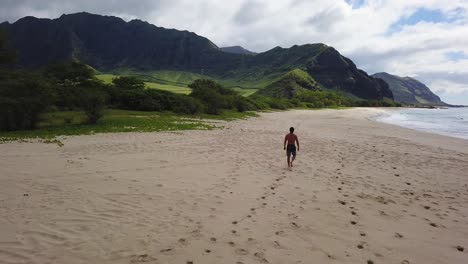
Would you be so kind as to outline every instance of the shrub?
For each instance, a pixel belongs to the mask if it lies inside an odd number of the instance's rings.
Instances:
[[[87,122],[90,124],[96,124],[99,119],[103,116],[103,112],[105,105],[105,96],[101,91],[88,89],[83,92],[82,99],[82,107],[87,117]]]
[[[141,80],[135,77],[127,76],[123,76],[121,77],[115,78],[111,81],[117,89],[122,90],[144,90],[145,86],[145,83]]]
[[[14,73],[2,73],[2,78],[0,78],[0,130],[8,130],[31,129],[35,128],[39,120],[40,115],[50,107],[52,95],[48,83],[39,76],[30,74],[16,72]]]
[[[215,82],[211,80],[207,79],[197,79],[192,83],[188,86],[192,89],[190,96],[199,100],[205,105],[205,111],[209,114],[220,114],[222,111],[222,109],[231,109],[237,107],[238,101],[238,93],[231,89],[226,88]]]

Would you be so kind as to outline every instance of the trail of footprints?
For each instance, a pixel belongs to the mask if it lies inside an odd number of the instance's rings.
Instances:
[[[80,231],[104,223],[111,225],[115,222],[115,216],[119,215],[119,209],[137,214],[145,208],[133,203],[115,199],[110,196],[102,198],[115,207],[117,211],[107,212],[100,212],[95,208],[76,209],[77,219],[62,220],[75,228],[58,228],[58,225],[42,226],[48,232],[26,231],[20,237],[20,242],[16,244],[0,244],[0,258],[7,263],[34,263],[33,257],[24,245],[31,245],[31,247],[44,247],[48,245],[60,245],[66,243],[64,233],[69,237],[78,236]],[[166,255],[175,254],[177,248],[190,246],[192,240],[206,239],[214,245],[218,243],[226,243],[239,258],[236,264],[243,264],[243,259],[249,257],[260,263],[269,263],[268,257],[262,249],[257,247],[243,247],[257,242],[254,238],[249,237],[244,241],[238,242],[241,232],[244,232],[243,223],[248,219],[255,223],[255,216],[257,212],[266,208],[272,197],[278,197],[279,203],[286,203],[280,197],[278,191],[287,177],[284,171],[281,177],[273,179],[272,183],[264,187],[264,191],[256,200],[256,205],[248,208],[243,216],[232,220],[229,228],[217,237],[212,236],[208,238],[203,235],[203,227],[200,222],[195,222],[189,237],[181,237],[166,247],[159,249],[159,254]],[[378,169],[384,169],[397,180],[397,187],[380,186],[380,190],[388,191],[385,196],[376,196],[365,194],[357,194],[356,197],[363,201],[370,199],[383,205],[383,209],[378,212],[383,217],[388,217],[385,206],[396,202],[388,197],[392,196],[392,192],[398,192],[394,197],[402,196],[408,198],[407,206],[416,204],[431,213],[435,218],[443,220],[450,214],[462,215],[459,211],[461,196],[465,195],[465,204],[467,200],[467,195],[448,190],[444,193],[433,193],[429,190],[418,190],[414,187],[425,182],[405,182],[403,173],[397,167],[393,167],[383,160]],[[334,171],[329,168],[316,168],[315,172],[320,175],[328,175],[328,186],[334,186],[340,197],[337,201],[343,209],[348,211],[348,226],[355,229],[357,239],[356,250],[367,250],[370,246],[367,241],[368,235],[359,223],[360,217],[358,208],[349,191],[354,191],[357,186],[366,186],[371,189],[376,188],[371,178],[350,179],[345,172],[347,161],[344,151],[337,150],[337,166]],[[214,185],[210,191],[218,191],[223,194],[232,193],[231,187],[239,184],[239,165],[235,165],[227,176],[222,179],[222,183]],[[150,254],[135,254],[130,256],[129,263],[157,263],[158,259]],[[300,229],[301,225],[295,220],[300,217],[294,212],[289,211],[280,213],[285,213],[290,221],[289,225],[290,229]],[[426,217],[425,221],[433,228],[442,228],[444,226]],[[440,205],[437,198],[441,196],[454,200],[445,205]],[[287,248],[275,239],[272,246],[278,250]],[[287,231],[281,229],[272,231],[278,237],[287,235]],[[375,145],[369,149],[360,150],[363,154],[368,153],[376,154]],[[201,254],[208,255],[213,254],[214,250],[208,247],[202,250]],[[405,239],[405,234],[394,232],[392,236],[396,239]],[[214,198],[218,200],[218,204],[222,204],[222,197],[215,194]],[[465,251],[464,247],[457,245],[455,249],[460,252]],[[402,259],[401,264],[409,264],[410,260]],[[194,260],[186,260],[186,264],[195,264]],[[335,259],[332,253],[328,253],[328,258]],[[294,208],[300,211],[303,206],[299,205]],[[369,259],[366,263],[375,263],[374,259]],[[247,160],[243,160],[249,166],[253,165]],[[148,218],[147,222],[150,227],[152,220]],[[383,258],[381,254],[375,253],[376,257]],[[402,213],[409,213],[408,209],[404,209]],[[386,154],[379,154],[384,160]],[[344,146],[352,151],[352,146]],[[365,162],[365,156],[359,162]],[[446,206],[446,210],[442,210],[441,206]],[[216,207],[209,210],[216,212]],[[97,214],[90,215],[91,210]],[[341,141],[334,145],[342,144]]]
[[[420,198],[424,198],[427,201],[419,205],[427,210],[436,213],[433,215],[441,219],[448,216],[448,213],[454,212],[458,212],[459,208],[453,207],[449,204],[445,213],[438,213],[443,210],[438,208],[439,204],[437,197],[432,194],[431,190],[425,190],[416,191],[406,188],[402,189],[397,195],[398,191],[393,187],[388,187],[382,183],[379,192],[388,196],[392,196],[397,199],[403,196],[410,196],[408,203],[403,205],[408,206],[416,201],[420,201]],[[342,205],[348,207],[351,216],[350,224],[358,229],[362,226],[359,225],[359,217],[357,210],[354,206],[348,206],[346,199],[350,195],[344,193],[344,186],[351,188],[353,190],[352,185],[358,185],[363,183],[361,182],[356,182],[346,183],[341,170],[345,168],[345,159],[341,151],[337,155],[339,159],[338,163],[340,167],[336,169],[336,175],[334,178],[337,182],[332,185],[341,186],[336,189],[345,199],[338,199],[337,202]],[[358,194],[357,197],[363,199],[371,199],[385,205],[392,203],[397,203],[393,200],[382,196],[375,196],[362,194]],[[388,165],[384,165],[379,168],[388,171],[395,177],[401,178],[401,173],[395,165],[388,169]],[[358,231],[361,241],[355,246],[359,249],[365,249],[368,245],[365,241],[367,234],[363,231]],[[423,218],[431,227],[438,228],[445,227],[436,223],[427,218]],[[447,190],[445,192],[449,193],[454,200],[459,200],[461,193]],[[394,238],[399,239],[403,239],[404,235],[395,231]],[[464,252],[464,246],[451,246],[461,252]],[[413,183],[423,185],[425,182],[415,179]],[[389,216],[384,210],[380,210],[379,212],[381,216]],[[404,185],[409,187],[413,185],[412,182],[405,182],[403,179]],[[405,259],[400,262],[403,264],[408,264],[411,262]],[[383,254],[375,253],[375,257],[383,257]],[[374,260],[369,259],[366,263],[375,263]],[[461,206],[460,202],[454,202],[455,206]],[[403,183],[397,181],[398,186],[403,186]],[[386,157],[382,153],[381,158]],[[407,210],[403,210],[403,213],[407,213]],[[439,197],[443,194],[437,193]],[[356,202],[351,199],[352,204]],[[369,183],[372,187],[372,180]],[[384,159],[382,163],[386,163]],[[427,205],[429,201],[431,205]],[[454,222],[458,222],[458,220],[454,220]]]

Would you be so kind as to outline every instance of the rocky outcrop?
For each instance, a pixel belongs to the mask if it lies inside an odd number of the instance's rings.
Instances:
[[[394,100],[403,104],[418,105],[447,105],[424,84],[417,80],[413,78],[409,77],[402,77],[383,72],[372,75],[375,77],[382,79],[388,84],[394,96]]]

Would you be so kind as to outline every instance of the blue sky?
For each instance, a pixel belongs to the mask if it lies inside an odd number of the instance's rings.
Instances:
[[[346,0],[346,1],[353,9],[357,9],[364,5],[365,4],[365,0]]]
[[[191,31],[208,38],[219,46],[240,45],[252,51],[261,52],[277,46],[287,47],[310,43],[323,43],[336,48],[339,52],[353,60],[357,66],[370,74],[383,71],[396,75],[413,77],[423,82],[445,101],[455,104],[468,104],[468,0],[284,0],[280,1],[258,0],[240,0],[224,1],[202,0],[193,1],[181,0],[139,0],[137,5],[134,1],[96,0],[0,0],[0,20],[13,22],[22,17],[29,15],[46,18],[55,18],[65,13],[73,13],[83,11],[105,15],[113,15],[128,20],[137,18],[162,27]]]
[[[390,35],[397,32],[400,32],[404,26],[411,26],[416,24],[420,22],[441,23],[449,23],[456,19],[454,18],[450,18],[442,13],[441,10],[433,10],[425,8],[419,8],[413,13],[409,16],[403,17],[393,24],[390,27],[386,33]]]

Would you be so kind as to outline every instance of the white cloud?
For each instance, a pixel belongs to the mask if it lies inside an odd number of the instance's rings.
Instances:
[[[276,46],[290,47],[295,44],[315,43],[322,42],[334,47],[346,56],[354,60],[357,65],[370,73],[385,71],[393,74],[414,76],[424,82],[440,95],[447,94],[464,93],[468,87],[468,78],[459,77],[468,74],[468,61],[465,57],[457,61],[450,61],[446,54],[453,51],[468,53],[468,0],[383,0],[349,1],[352,5],[343,0],[284,0],[280,1],[256,0],[236,0],[228,1],[206,0],[153,0],[127,1],[109,0],[105,1],[83,0],[79,2],[70,0],[50,0],[46,1],[26,0],[0,0],[0,19],[13,21],[25,15],[34,15],[42,17],[57,17],[64,13],[84,11],[97,13],[118,15],[126,19],[139,18],[159,26],[191,31],[208,38],[220,46],[240,45],[257,52],[268,50]],[[395,23],[408,18],[422,8],[426,10],[438,10],[447,19],[437,22],[417,21],[411,25],[400,25],[395,32],[389,33]]]
[[[434,92],[444,95],[468,95],[468,86],[454,82],[446,80],[437,80],[429,84]]]

